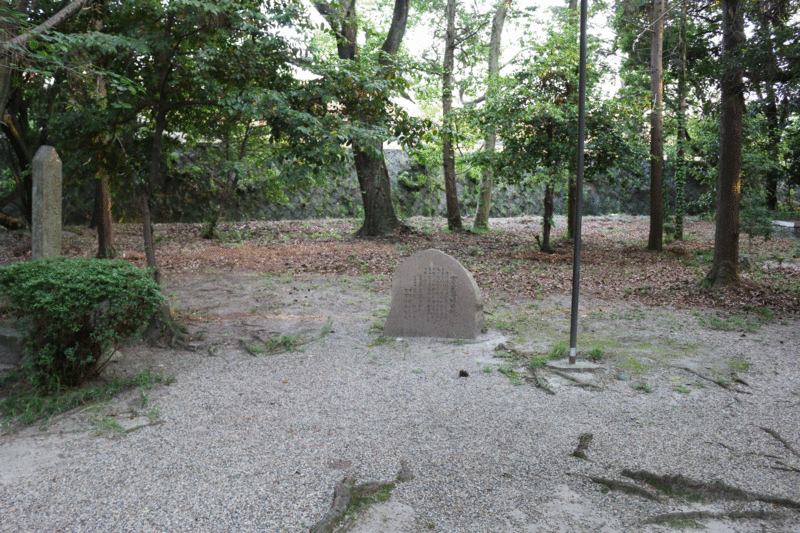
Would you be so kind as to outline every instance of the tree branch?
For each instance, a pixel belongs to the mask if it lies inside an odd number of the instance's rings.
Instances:
[[[36,35],[40,35],[60,25],[67,20],[80,11],[89,0],[74,0],[41,24],[26,32],[4,43],[0,43],[0,48],[4,49],[8,47],[24,47],[30,39]]]

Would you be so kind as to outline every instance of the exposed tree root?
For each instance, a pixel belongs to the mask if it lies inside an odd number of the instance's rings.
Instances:
[[[691,520],[726,519],[752,519],[775,520],[786,518],[786,515],[779,512],[762,510],[758,511],[737,511],[717,513],[708,511],[696,511],[667,513],[654,516],[642,522],[644,524],[662,524],[676,521]]]
[[[153,344],[159,344],[173,348],[193,349],[188,342],[188,330],[186,326],[176,321],[172,316],[168,305],[165,304],[152,318],[147,326],[143,335],[144,340]]]
[[[628,482],[609,479],[596,476],[589,476],[589,478],[592,482],[606,486],[611,490],[615,490],[638,496],[654,501],[660,502],[661,498],[655,493],[639,486]]]
[[[769,428],[765,427],[760,427],[763,431],[767,433],[783,444],[791,453],[800,458],[800,453],[796,450],[784,439],[775,431]]]
[[[260,342],[264,347],[259,347],[248,344],[245,339],[239,339],[239,346],[249,354],[255,356],[266,354],[273,355],[294,351],[299,347],[324,338],[327,335],[332,332],[332,319],[329,317],[321,332],[316,335],[310,335],[311,330],[305,329],[296,335],[283,335],[278,332],[270,332],[265,339],[260,334],[251,334],[252,338]],[[258,327],[253,325],[248,325],[251,327]]]
[[[356,479],[354,476],[348,476],[338,483],[334,489],[333,501],[330,509],[319,522],[310,528],[310,533],[327,533],[332,531],[344,518],[345,512],[350,502]]]
[[[163,424],[165,422],[162,420],[156,420],[158,421],[149,422],[145,424],[138,425],[134,427],[125,430],[125,433],[130,433],[139,429],[152,426],[159,425]]]
[[[748,391],[744,391],[733,387],[727,382],[720,378],[715,379],[704,375],[703,374],[684,366],[675,368],[678,368],[719,386],[723,388],[737,393],[746,394],[753,394]],[[739,383],[746,386],[750,386],[742,380],[737,378],[734,382]]]
[[[625,477],[647,483],[666,495],[713,501],[725,500],[738,501],[759,501],[794,509],[800,509],[800,503],[786,498],[778,498],[767,495],[749,492],[726,484],[722,482],[708,483],[688,479],[679,474],[674,476],[663,476],[644,471],[633,471],[625,469],[620,473]]]
[[[578,458],[583,459],[587,459],[586,455],[586,451],[594,436],[590,433],[585,433],[579,436],[579,443],[575,450],[573,451],[571,455]]]
[[[394,482],[368,482],[356,485],[356,478],[349,475],[336,485],[331,508],[318,523],[310,528],[309,533],[334,533],[340,531],[346,531],[351,524],[352,517],[348,517],[349,514],[378,501],[385,501],[397,482],[411,481],[414,477],[406,461],[401,461],[401,468]]]
[[[567,373],[556,370],[550,369],[551,372],[572,382],[577,386],[583,388],[593,391],[599,392],[603,390],[603,388],[590,383],[579,380]]]
[[[528,366],[529,375],[525,377],[526,381],[534,384],[534,386],[550,395],[555,395],[555,392],[545,383],[541,381],[535,367]],[[528,360],[533,354],[522,352],[511,346],[509,346],[503,343],[499,343],[495,348],[495,351],[503,351],[516,358],[523,360]]]
[[[555,395],[555,391],[546,384],[542,382],[534,369],[530,369],[530,376],[526,376],[526,380],[532,382],[535,387],[545,392],[550,395]]]

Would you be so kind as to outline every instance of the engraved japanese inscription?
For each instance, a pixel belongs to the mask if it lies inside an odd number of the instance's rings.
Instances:
[[[454,258],[437,250],[430,249],[413,255],[400,265],[394,275],[392,285],[392,306],[384,328],[384,334],[403,336],[425,336],[459,338],[476,338],[483,326],[483,304],[480,291],[471,274]]]

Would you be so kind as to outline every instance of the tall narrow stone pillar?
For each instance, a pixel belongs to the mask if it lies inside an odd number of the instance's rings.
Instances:
[[[32,193],[32,260],[61,255],[62,225],[62,163],[54,147],[50,146],[41,146],[36,153],[32,161],[32,178],[33,182]]]

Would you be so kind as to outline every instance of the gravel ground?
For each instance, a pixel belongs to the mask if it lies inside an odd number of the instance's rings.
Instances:
[[[800,502],[800,323],[770,323],[750,332],[707,330],[700,315],[668,309],[582,301],[580,342],[604,348],[600,372],[575,376],[595,390],[543,369],[538,373],[556,394],[550,395],[524,379],[518,384],[497,369],[509,364],[494,348],[502,342],[523,351],[544,352],[567,335],[569,302],[566,296],[528,302],[487,301],[490,329],[474,342],[461,343],[438,339],[382,339],[376,330],[388,311],[389,295],[366,278],[291,278],[211,274],[167,283],[174,304],[198,319],[190,331],[208,330],[196,352],[131,346],[110,371],[126,374],[150,365],[176,377],[175,383],[149,390],[143,407],[139,391],[131,391],[110,403],[60,417],[43,429],[34,427],[0,437],[0,531],[235,531],[306,532],[330,510],[334,487],[348,475],[358,481],[394,481],[404,460],[415,478],[397,483],[389,499],[354,517],[351,532],[558,532],[677,531],[701,525],[714,532],[800,532],[800,511],[773,502],[732,500],[719,491],[702,499],[662,493],[622,475],[626,469],[727,485],[763,496]],[[317,337],[295,351],[271,355],[250,354],[245,349],[272,332]],[[626,482],[659,495],[657,502],[592,482],[591,476]],[[659,514],[697,512],[665,526],[644,523]],[[593,434],[584,461],[572,456],[582,434]],[[125,433],[103,428],[103,420],[139,428]],[[230,310],[209,316],[221,294]],[[686,367],[706,377],[726,379],[727,389],[679,367]],[[737,518],[736,512],[766,513],[760,518]],[[332,331],[319,339],[329,316]]]

